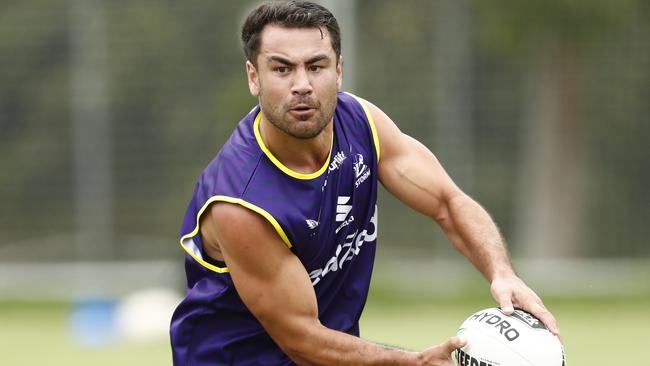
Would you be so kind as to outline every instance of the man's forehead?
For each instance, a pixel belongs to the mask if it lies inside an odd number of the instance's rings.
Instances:
[[[331,43],[330,35],[326,28],[311,27],[309,28],[292,28],[271,24],[266,26],[261,33],[261,41],[260,54],[270,54],[277,53],[289,56],[298,57],[307,56],[316,53],[334,53]]]

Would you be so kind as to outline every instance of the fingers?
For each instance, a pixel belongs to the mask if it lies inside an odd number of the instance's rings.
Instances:
[[[498,302],[501,309],[506,315],[510,315],[514,312],[514,308],[512,300],[512,294],[510,291],[506,291],[495,289],[493,289],[493,295],[496,301]]]
[[[453,352],[459,348],[464,347],[467,343],[466,337],[461,336],[455,336],[450,338],[445,342],[421,352],[419,356],[422,365],[449,366],[453,366],[452,356]]]
[[[560,335],[560,331],[555,318],[546,308],[543,304],[538,303],[534,303],[532,306],[524,308],[524,310],[528,311],[537,318],[544,323],[550,332],[555,335],[559,337]]]
[[[514,312],[514,307],[510,298],[505,298],[500,301],[499,300],[500,307],[504,314],[508,315],[512,315]]]
[[[499,304],[504,314],[509,315],[513,315],[515,306],[524,310],[532,314],[545,324],[551,333],[559,337],[560,331],[556,321],[552,314],[548,311],[539,297],[519,279],[504,280],[492,282],[491,290],[495,299]]]
[[[545,306],[539,297],[534,296],[527,299],[527,301],[521,301],[521,304],[518,304],[518,307],[528,312],[540,320],[548,329],[551,333],[559,337],[560,337],[560,331],[555,318]]]

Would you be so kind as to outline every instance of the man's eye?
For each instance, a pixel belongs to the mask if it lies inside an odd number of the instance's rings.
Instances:
[[[274,72],[275,71],[279,73],[287,73],[289,70],[289,68],[285,66],[282,66],[274,68]]]
[[[321,66],[316,65],[313,65],[309,66],[309,71],[315,72],[319,72],[322,68]]]

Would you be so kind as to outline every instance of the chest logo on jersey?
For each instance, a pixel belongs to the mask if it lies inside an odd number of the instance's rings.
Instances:
[[[334,233],[338,233],[340,230],[354,221],[354,216],[349,214],[352,209],[352,205],[347,204],[350,200],[350,196],[340,196],[337,198],[336,217],[336,222],[340,223],[336,229]]]
[[[342,164],[347,157],[346,156],[342,151],[340,151],[333,156],[328,170],[331,172],[336,170],[339,169]]]
[[[355,161],[353,167],[355,174],[355,188],[358,188],[361,184],[367,180],[371,173],[370,169],[364,162],[364,158],[362,154],[356,154],[354,159]]]
[[[315,220],[309,219],[308,220],[307,218],[306,223],[310,230],[311,228],[312,230],[318,227],[319,226],[319,222]]]

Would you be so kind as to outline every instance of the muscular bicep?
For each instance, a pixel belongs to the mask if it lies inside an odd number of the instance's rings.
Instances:
[[[421,143],[413,138],[401,132],[392,120],[378,108],[370,103],[370,110],[374,117],[381,148],[381,159],[379,163],[379,179],[385,188],[395,196],[409,206],[417,211],[440,221],[445,210],[445,203],[456,195],[462,193],[449,176],[431,151]]]
[[[286,246],[269,222],[256,213],[246,208],[231,203],[215,203],[211,207],[204,222],[205,239],[217,241],[238,293],[247,307],[262,324],[274,340],[283,348],[299,337],[305,326],[318,322],[318,312],[315,294],[307,273],[300,261]]]

